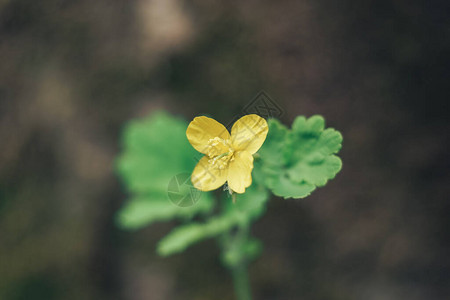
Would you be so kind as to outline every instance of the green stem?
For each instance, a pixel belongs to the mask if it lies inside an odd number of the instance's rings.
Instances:
[[[231,272],[234,288],[236,294],[237,300],[251,300],[252,298],[247,269],[248,261],[246,254],[242,252],[243,246],[248,242],[249,236],[249,228],[247,223],[243,223],[236,220],[236,231],[230,230],[222,235],[219,241],[225,258],[224,262]],[[232,200],[235,204],[236,201],[236,194],[231,192]],[[225,259],[229,255],[233,258],[230,260]]]
[[[232,274],[234,287],[236,295],[238,300],[251,300],[251,293],[250,286],[248,278],[247,270],[247,266],[243,264],[235,267],[232,270]]]
[[[235,265],[231,268],[232,275],[235,292],[238,300],[251,300],[251,290],[248,277],[247,264],[247,258],[243,255],[242,255],[239,263]],[[246,243],[248,239],[248,227],[239,223],[238,230],[235,234],[233,241],[236,247],[241,248],[241,245]]]

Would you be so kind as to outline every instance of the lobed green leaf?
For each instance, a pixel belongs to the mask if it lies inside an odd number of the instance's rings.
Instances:
[[[325,129],[325,122],[323,117],[315,115],[308,119],[300,115],[294,120],[291,131],[285,127],[277,120],[273,119],[269,120],[269,131],[268,136],[263,146],[259,151],[261,160],[255,163],[255,177],[264,183],[275,195],[287,198],[302,198],[307,196],[318,187],[323,186],[341,170],[342,164],[340,158],[335,155],[341,148],[342,142],[342,135],[334,129]]]

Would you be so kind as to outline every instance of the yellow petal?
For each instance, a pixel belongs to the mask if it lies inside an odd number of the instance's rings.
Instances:
[[[191,178],[194,187],[202,191],[210,191],[216,189],[221,186],[226,182],[227,174],[227,168],[219,169],[219,164],[212,164],[208,161],[212,160],[206,156],[203,156],[201,160],[197,164],[193,171]]]
[[[194,148],[198,151],[204,154],[207,154],[208,146],[208,142],[212,139],[218,137],[222,139],[227,140],[231,137],[227,129],[221,124],[215,120],[204,116],[194,118],[189,125],[186,131],[186,135],[189,141]]]
[[[246,188],[250,186],[252,182],[251,174],[253,167],[253,157],[251,153],[245,150],[243,151],[239,151],[234,154],[234,160],[229,162],[228,174],[227,179],[229,188],[237,193],[244,193]]]
[[[233,126],[231,132],[231,139],[233,146],[235,150],[245,150],[252,154],[256,153],[265,141],[268,131],[268,125],[266,120],[255,114],[251,114],[243,117],[236,121]]]

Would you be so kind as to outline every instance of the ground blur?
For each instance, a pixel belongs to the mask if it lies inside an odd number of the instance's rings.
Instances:
[[[255,299],[357,300],[444,299],[450,292],[449,192],[448,125],[448,84],[450,65],[449,11],[447,1],[331,1],[327,0],[225,1],[219,4],[201,0],[136,0],[128,1],[2,0],[0,10],[0,299],[134,299],[233,299],[231,280],[217,258],[218,250],[213,242],[202,242],[180,255],[162,259],[155,254],[155,244],[175,223],[159,224],[132,233],[117,229],[113,218],[127,196],[112,169],[113,160],[120,151],[119,141],[124,122],[162,108],[187,120],[206,112],[225,124],[234,118],[263,89],[282,110],[281,120],[288,125],[298,115],[322,114],[329,125],[344,133],[343,170],[328,185],[302,200],[271,199],[267,214],[254,225],[254,234],[266,244],[263,254],[249,269]]]

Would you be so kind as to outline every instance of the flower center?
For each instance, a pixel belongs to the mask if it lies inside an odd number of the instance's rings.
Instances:
[[[234,160],[234,151],[231,146],[229,141],[216,137],[214,138],[209,140],[207,146],[206,153],[209,158],[209,162],[213,165],[217,165],[219,169],[225,169],[230,161]]]

